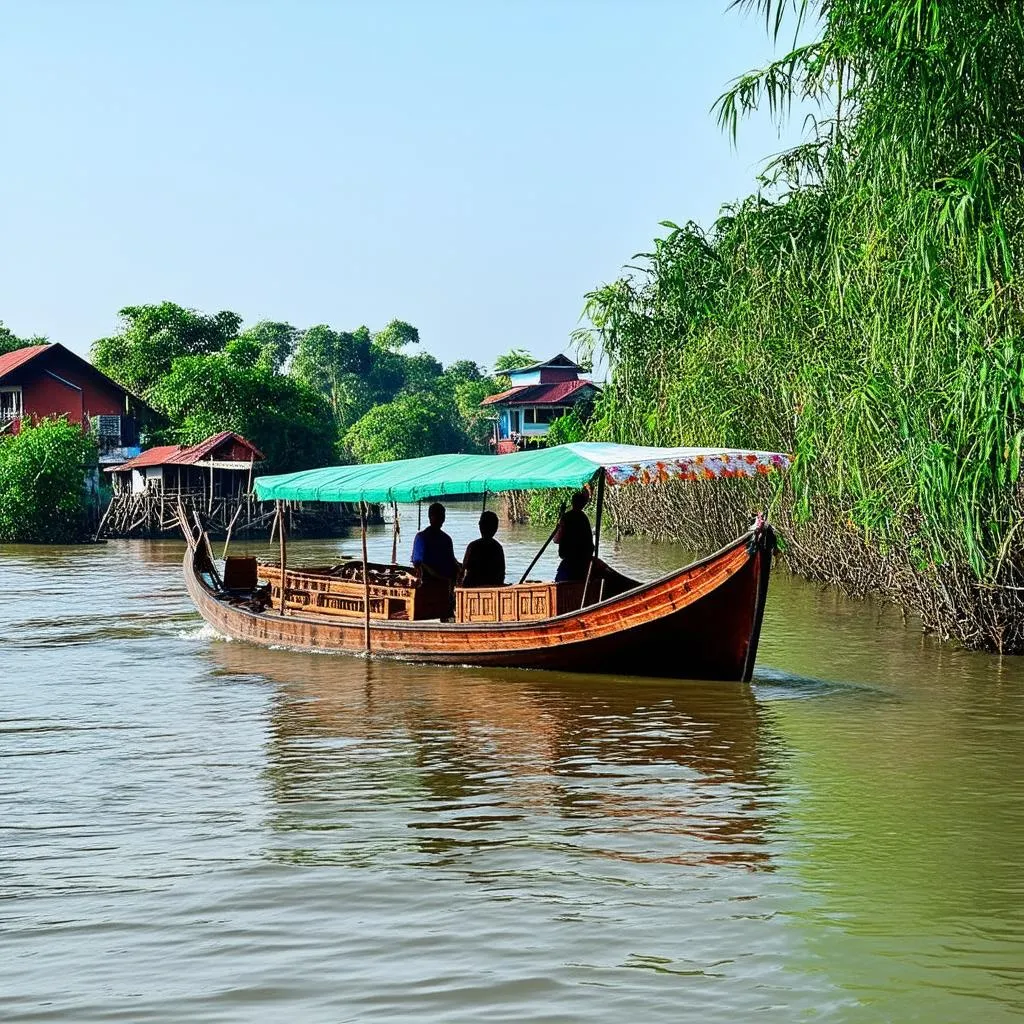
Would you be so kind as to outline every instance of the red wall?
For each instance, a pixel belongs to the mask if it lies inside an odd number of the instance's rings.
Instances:
[[[253,456],[253,449],[233,439],[230,439],[217,447],[207,458],[226,461],[250,461]]]
[[[578,371],[565,367],[549,367],[540,370],[540,383],[554,383],[568,381],[572,381],[578,379]]]
[[[90,417],[100,415],[125,415],[125,401],[123,392],[116,386],[95,373],[89,371],[57,352],[40,356],[25,365],[21,372],[9,376],[3,383],[21,385],[24,415],[37,419],[66,415],[71,422],[82,422],[84,428],[88,428]],[[69,387],[46,372],[47,370],[78,386],[82,391]]]

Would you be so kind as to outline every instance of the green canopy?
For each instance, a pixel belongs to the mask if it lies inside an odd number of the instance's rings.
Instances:
[[[430,497],[459,494],[581,487],[603,470],[608,485],[755,476],[787,468],[791,457],[780,453],[704,448],[661,448],[591,442],[581,442],[506,455],[441,455],[377,464],[328,467],[281,475],[260,477],[254,481],[259,500],[347,502],[411,502]]]

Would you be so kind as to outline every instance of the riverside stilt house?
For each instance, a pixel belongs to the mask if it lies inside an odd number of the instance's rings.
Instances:
[[[507,391],[485,398],[481,405],[496,413],[491,445],[495,454],[506,454],[542,444],[552,423],[583,401],[591,401],[600,393],[600,388],[590,380],[582,377],[582,367],[560,353],[551,359],[506,372],[512,385]]]

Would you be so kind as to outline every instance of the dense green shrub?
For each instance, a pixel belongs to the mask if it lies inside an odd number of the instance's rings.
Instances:
[[[36,425],[25,424],[20,433],[0,439],[0,543],[64,543],[84,540],[88,532],[88,502],[86,488],[86,476],[96,464],[95,445],[91,438],[65,419],[43,421]]]

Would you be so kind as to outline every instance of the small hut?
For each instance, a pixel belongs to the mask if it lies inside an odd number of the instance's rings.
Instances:
[[[188,499],[208,508],[217,499],[237,500],[250,492],[254,465],[265,457],[252,443],[240,435],[229,431],[224,431],[192,446],[160,446],[149,449],[124,463],[107,469],[111,474],[115,494],[162,494],[164,498]]]
[[[234,526],[241,530],[269,524],[269,513],[252,493],[253,470],[265,457],[251,442],[235,432],[224,431],[192,446],[169,445],[151,448],[131,459],[106,469],[112,481],[113,496],[97,532],[97,536],[125,537],[135,535],[154,535],[178,528],[177,509],[179,501],[189,517],[200,512],[210,530],[229,533]]]

